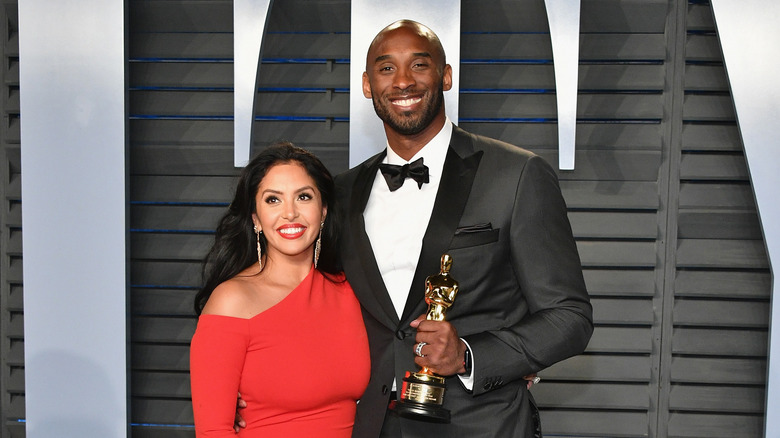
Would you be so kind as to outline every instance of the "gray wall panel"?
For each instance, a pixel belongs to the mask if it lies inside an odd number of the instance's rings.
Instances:
[[[712,272],[700,271],[679,271],[675,279],[676,292],[678,296],[717,297],[725,297],[729,296],[749,299],[754,298],[768,298],[771,284],[769,272],[757,272],[745,271],[741,272],[717,271]]]
[[[593,385],[586,386],[563,382],[547,382],[534,390],[534,396],[548,401],[549,405],[557,410],[566,409],[592,409],[596,407],[606,410],[648,410],[650,401],[644,384],[610,383],[603,383],[597,386]],[[583,431],[575,428],[576,433]]]
[[[731,438],[736,431],[744,436],[761,436],[763,432],[763,420],[761,416],[716,414],[706,415],[682,413],[675,413],[670,417],[669,428],[669,436],[680,437],[698,437],[723,438]]]
[[[578,356],[556,364],[545,371],[545,379],[553,380],[581,380],[583,373],[587,372],[590,384],[597,385],[606,382],[622,382],[647,383],[651,377],[651,362],[648,354],[618,355],[608,355]]]
[[[541,424],[549,425],[546,430],[552,429],[563,436],[572,437],[614,436],[619,437],[645,437],[648,426],[648,417],[646,413],[633,411],[590,411],[574,410],[570,411],[564,410],[550,410],[541,412]]]
[[[17,6],[15,2],[4,2],[0,8],[0,31],[3,36],[0,42],[0,57],[3,61],[3,66],[0,70],[0,84],[2,84],[3,96],[0,100],[0,111],[2,118],[0,133],[0,195],[4,207],[0,210],[0,415],[0,435],[12,437],[24,436],[24,426],[16,420],[25,417],[23,330],[23,296],[21,262],[21,191],[20,176],[21,164],[19,138],[19,74]]]
[[[730,386],[720,387],[704,387],[685,385],[675,385],[670,393],[671,405],[673,409],[683,411],[711,411],[727,413],[734,413],[760,415],[764,408],[763,404],[764,392],[763,388],[747,387],[734,387]]]
[[[721,356],[747,356],[759,357],[767,355],[767,344],[766,321],[756,329],[735,329],[728,327],[722,329],[708,328],[710,327],[700,328],[683,327],[675,329],[673,341],[674,346],[673,351],[677,354]],[[746,312],[763,312],[767,309],[751,309],[741,309],[744,317]],[[718,303],[722,306],[723,302]]]
[[[545,435],[592,436],[761,436],[770,277],[736,121],[709,4],[700,2],[593,0],[582,3],[576,171],[559,173],[594,306],[597,328],[586,353],[544,370],[542,383],[532,390],[541,407]],[[209,244],[211,231],[229,197],[237,170],[232,165],[232,2],[228,0],[132,0],[127,3],[130,21],[131,259],[132,422],[166,424],[133,427],[133,437],[192,436],[188,381],[188,344],[195,322],[189,307],[200,280],[200,260]],[[314,151],[334,173],[347,169],[348,136],[349,0],[275,2],[270,19],[256,113],[254,152],[279,139],[289,139]],[[551,49],[543,0],[462,0],[460,111],[464,128],[531,149],[553,163],[557,160],[556,107]],[[18,90],[11,79],[4,105],[7,127],[3,132],[10,181],[3,185],[9,208],[4,218],[4,278],[10,280],[2,338],[12,335],[4,357],[3,418],[24,417],[21,260]],[[11,49],[5,76],[13,78],[18,66]],[[5,421],[10,436],[23,436],[24,427]]]

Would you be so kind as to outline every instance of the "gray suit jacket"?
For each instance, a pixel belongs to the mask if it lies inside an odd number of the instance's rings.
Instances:
[[[515,146],[466,132],[455,126],[445,162],[442,178],[406,305],[400,321],[384,285],[365,230],[363,214],[383,152],[336,178],[337,203],[344,218],[341,256],[345,272],[361,304],[369,338],[372,365],[369,385],[359,404],[353,437],[378,437],[383,422],[394,377],[400,383],[406,371],[418,371],[413,354],[415,332],[408,323],[425,312],[424,278],[439,272],[441,255],[448,252],[453,258],[451,276],[459,282],[459,292],[446,317],[473,349],[475,381],[473,391],[467,391],[456,376],[448,378],[443,406],[451,411],[452,423],[447,425],[401,419],[403,437],[532,437],[532,400],[522,377],[584,351],[592,333],[592,310],[583,280],[580,261],[555,172],[543,159]],[[403,232],[402,223],[395,232]]]

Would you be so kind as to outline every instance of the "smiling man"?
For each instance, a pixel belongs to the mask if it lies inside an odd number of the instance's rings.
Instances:
[[[367,55],[366,70],[363,75],[363,94],[372,100],[375,111],[385,125],[386,135],[393,136],[393,142],[404,141],[405,136],[412,136],[413,140],[405,143],[417,149],[409,152],[415,153],[440,130],[444,123],[443,102],[443,91],[449,91],[452,85],[452,68],[444,63],[445,55],[441,46],[437,44],[432,47],[421,45],[417,34],[403,27],[397,27],[393,37],[389,38],[379,35],[373,42]],[[426,39],[438,41],[433,33],[426,29],[420,29]],[[411,47],[417,47],[420,51],[404,50]],[[424,131],[428,132],[421,138],[417,136]]]
[[[445,115],[443,93],[452,87],[452,71],[438,37],[427,26],[404,19],[382,29],[369,46],[362,89],[385,126],[387,149],[336,178],[337,194],[344,218],[342,257],[345,273],[361,303],[370,345],[372,370],[370,383],[358,406],[353,437],[532,437],[539,433],[538,414],[524,378],[585,349],[592,333],[592,311],[582,275],[581,265],[555,172],[543,159],[515,146],[472,134],[455,126]],[[451,412],[451,423],[438,423],[402,418],[388,408],[406,371],[414,371],[421,365],[448,379],[443,407]],[[458,299],[448,311],[446,321],[425,321],[424,278],[439,271],[441,255],[446,253],[452,256],[451,274],[460,284]]]

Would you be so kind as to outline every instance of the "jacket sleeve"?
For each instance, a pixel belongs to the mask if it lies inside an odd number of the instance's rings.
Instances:
[[[556,174],[541,157],[531,156],[523,168],[516,189],[509,233],[510,261],[515,277],[519,280],[518,288],[528,308],[525,316],[513,325],[497,330],[478,333],[464,337],[471,347],[474,359],[474,395],[486,392],[545,368],[559,361],[583,352],[592,334],[592,310],[582,274],[581,263]]]
[[[248,320],[212,315],[201,315],[190,346],[190,372],[192,399],[196,436],[200,438],[215,437],[236,437],[233,427],[235,417],[238,391],[249,339]]]

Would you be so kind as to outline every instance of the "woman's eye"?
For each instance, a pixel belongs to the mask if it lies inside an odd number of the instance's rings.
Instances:
[[[267,198],[266,197],[265,202],[271,204],[269,203],[274,203],[278,202],[278,198],[274,196],[271,196]]]
[[[299,195],[299,199],[302,200],[309,200],[313,198],[311,194],[305,193],[303,193]]]

